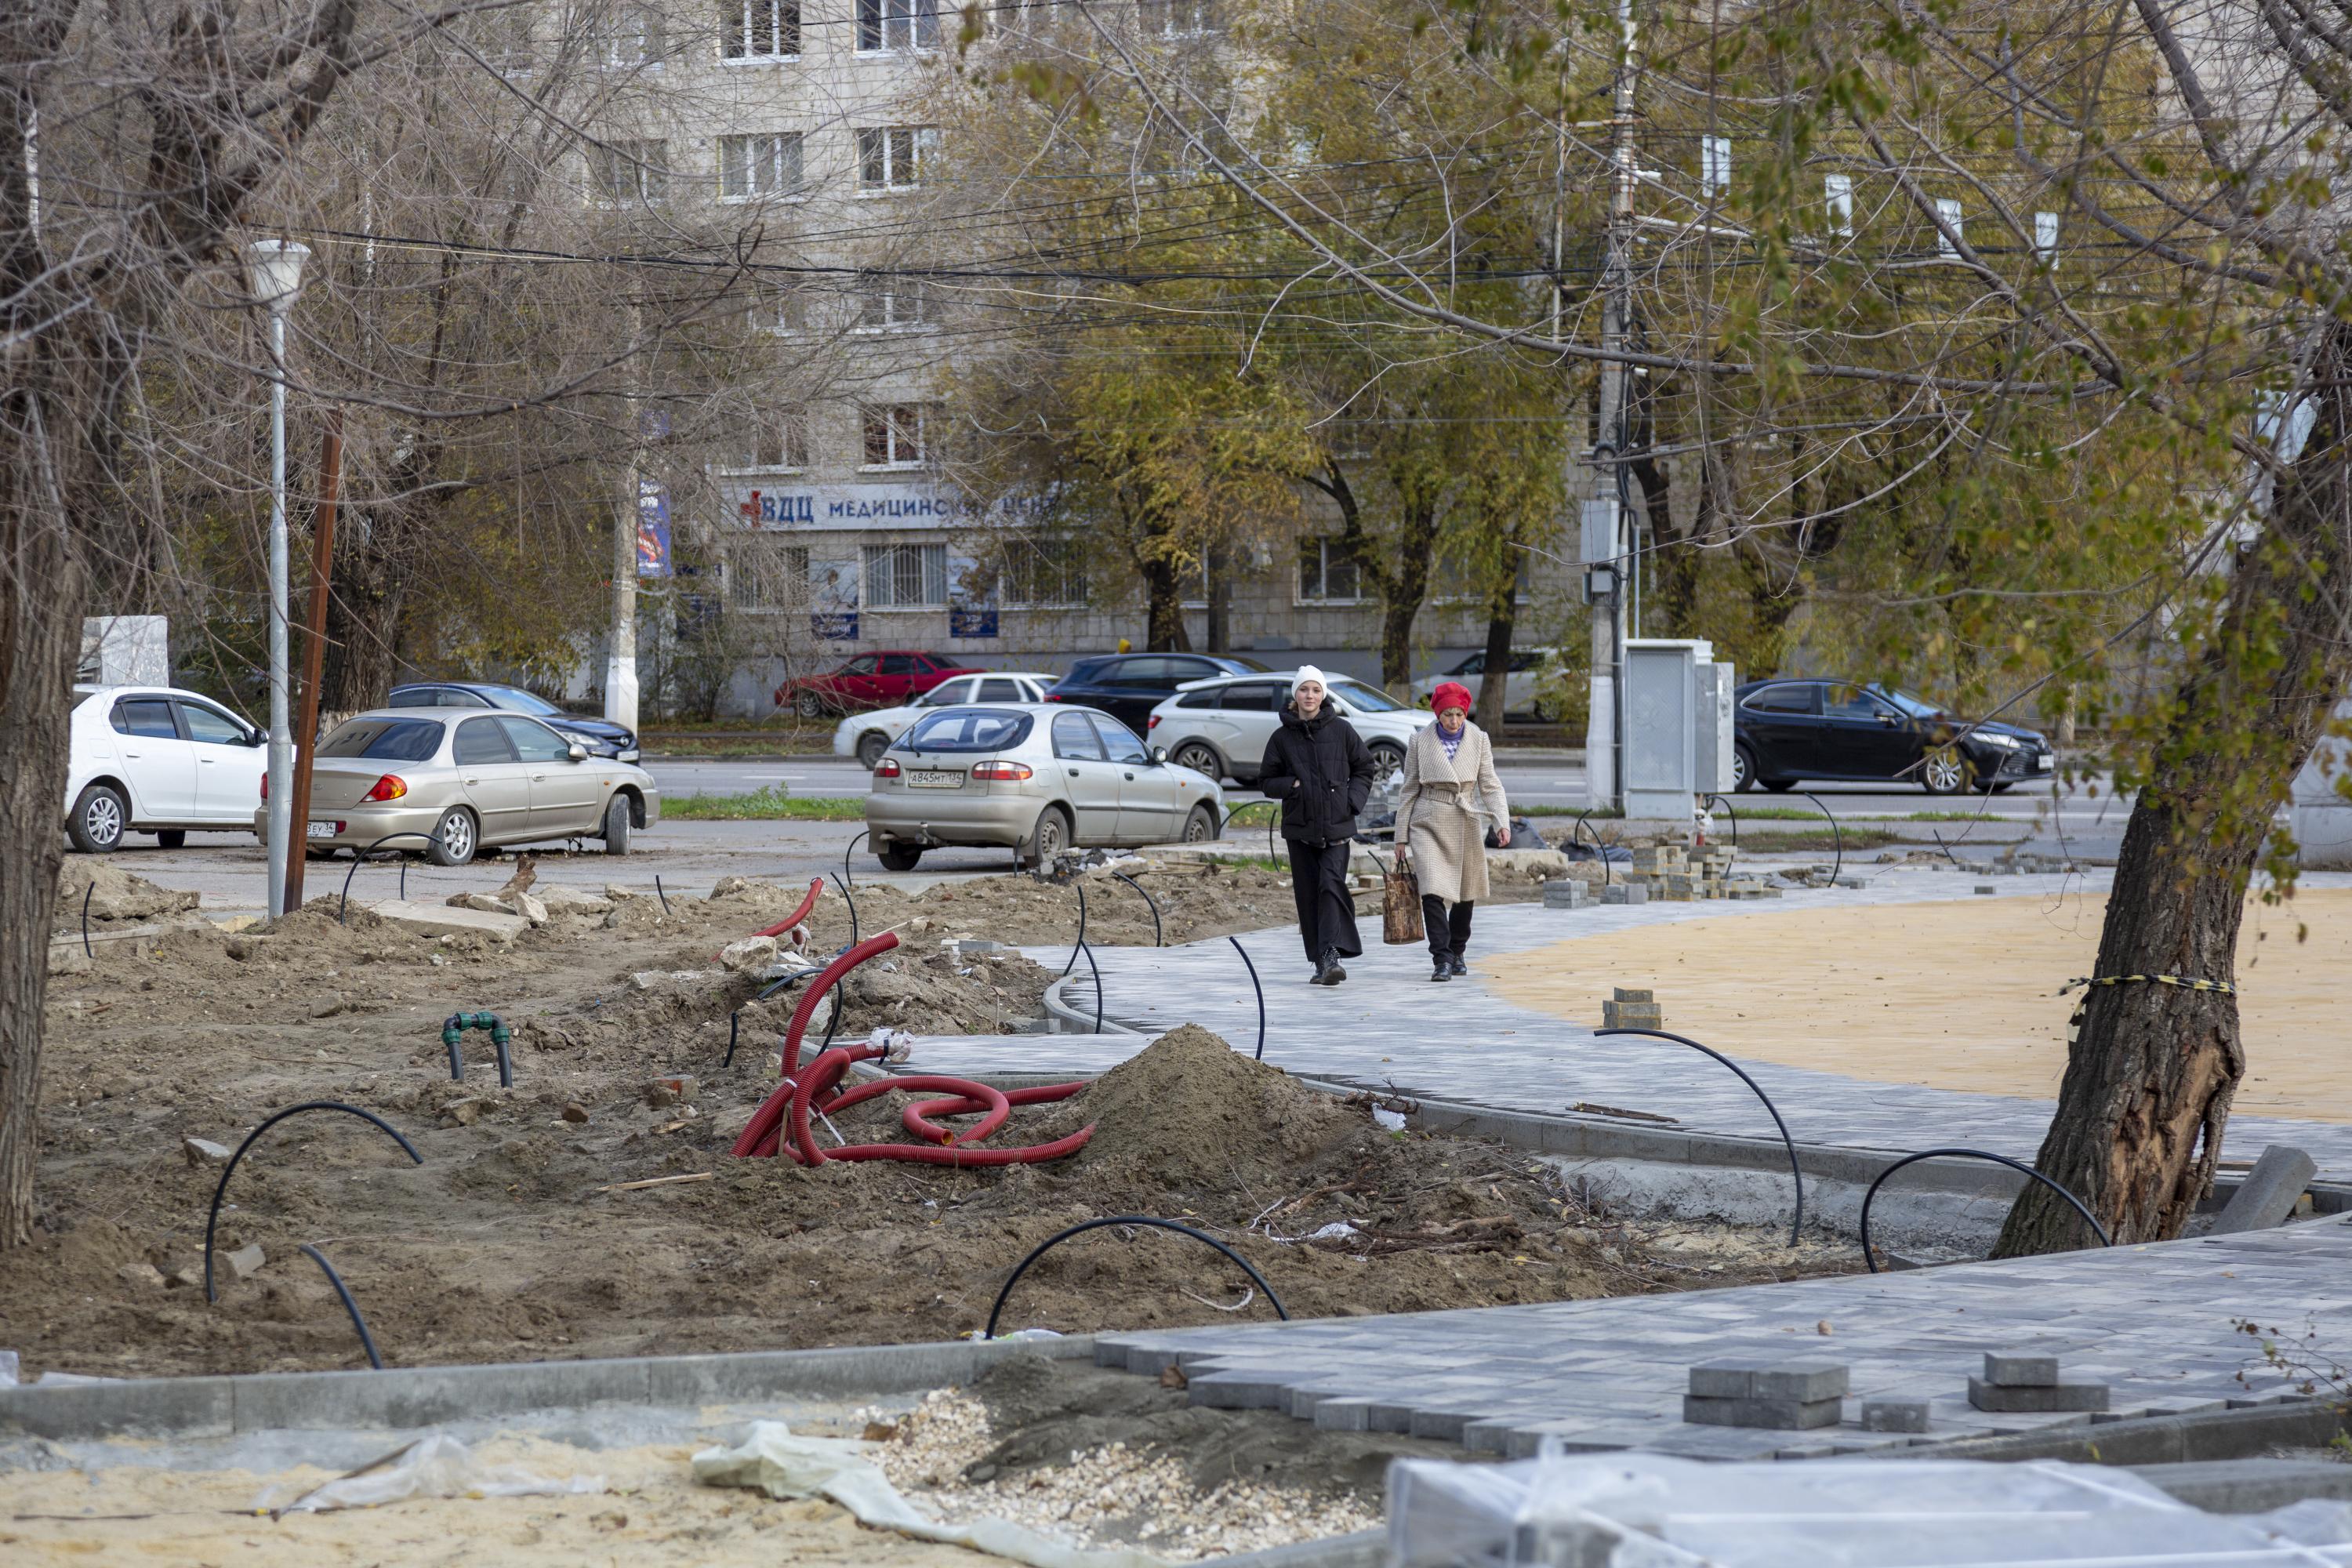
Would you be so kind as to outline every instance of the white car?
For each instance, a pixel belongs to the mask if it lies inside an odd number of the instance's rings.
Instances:
[[[835,755],[855,756],[870,770],[878,765],[885,752],[919,717],[940,708],[971,703],[1031,703],[1044,701],[1044,692],[1060,678],[1048,673],[1015,671],[988,671],[965,673],[939,683],[911,704],[852,714],[840,721],[832,744]]]
[[[98,854],[120,848],[126,831],[152,832],[165,849],[180,847],[189,829],[250,831],[267,763],[267,735],[211,700],[194,692],[158,687],[76,687],[81,699],[69,717],[69,769],[65,798],[67,831],[76,849]]]
[[[1505,711],[1509,716],[1538,716],[1537,680],[1548,657],[1559,650],[1547,647],[1514,648],[1505,679]],[[1413,681],[1412,688],[1418,700],[1425,706],[1438,685],[1450,679],[1467,687],[1475,700],[1479,694],[1486,659],[1483,649],[1469,655],[1448,670],[1425,675]]]
[[[1253,783],[1288,699],[1295,671],[1223,677],[1188,683],[1150,712],[1146,740],[1150,746],[1164,749],[1172,763],[1214,778]],[[1344,676],[1332,676],[1328,686],[1330,704],[1356,728],[1385,774],[1401,766],[1413,732],[1435,721],[1432,711],[1410,708],[1379,689]]]

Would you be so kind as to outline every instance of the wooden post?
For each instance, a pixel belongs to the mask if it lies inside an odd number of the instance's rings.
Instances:
[[[292,782],[292,842],[287,862],[284,906],[289,914],[299,909],[302,902],[313,758],[316,749],[334,523],[339,488],[342,426],[341,409],[328,409],[320,458],[320,488],[314,519],[310,597],[307,625],[309,630]]]

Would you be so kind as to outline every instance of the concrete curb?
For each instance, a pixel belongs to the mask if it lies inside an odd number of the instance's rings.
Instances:
[[[0,1389],[0,1433],[72,1440],[128,1436],[184,1437],[300,1428],[418,1427],[463,1418],[604,1404],[691,1406],[786,1396],[845,1397],[937,1387],[966,1382],[1007,1357],[1034,1353],[1052,1359],[1092,1359],[1092,1335],[565,1362],[132,1380]]]
[[[2074,1425],[1870,1451],[1865,1457],[1897,1461],[1916,1458],[2015,1461],[2040,1459],[2125,1466],[2181,1464],[2257,1458],[2277,1447],[2325,1447],[2347,1430],[2347,1408],[2330,1401],[2289,1394],[2252,1407]]]
[[[1094,975],[1082,965],[1048,985],[1042,997],[1047,1014],[1064,1025],[1059,1034],[1095,1034]],[[1108,1007],[1108,994],[1107,986],[1101,1032],[1102,1036],[1134,1037],[1144,1035],[1145,1029],[1129,1021],[1121,1020]],[[1076,986],[1077,1002],[1064,995],[1065,987]],[[1043,1081],[1063,1081],[1071,1075],[1065,1074]]]

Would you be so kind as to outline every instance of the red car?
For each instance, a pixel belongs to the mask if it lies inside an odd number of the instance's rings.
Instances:
[[[903,704],[956,675],[970,672],[971,668],[945,656],[909,650],[887,650],[856,655],[832,672],[788,679],[774,691],[774,703],[780,708],[789,701],[801,717],[812,718]]]

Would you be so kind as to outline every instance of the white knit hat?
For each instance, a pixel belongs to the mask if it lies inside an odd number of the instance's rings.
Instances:
[[[1319,668],[1311,665],[1298,667],[1293,679],[1291,692],[1294,697],[1301,684],[1311,680],[1328,689],[1328,681]]]

